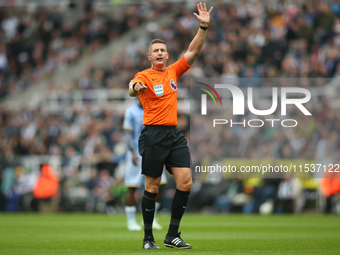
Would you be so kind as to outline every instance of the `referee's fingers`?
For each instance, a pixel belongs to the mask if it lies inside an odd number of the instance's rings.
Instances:
[[[141,92],[145,92],[147,88],[147,86],[143,85],[140,81],[140,85],[141,87],[139,91]]]

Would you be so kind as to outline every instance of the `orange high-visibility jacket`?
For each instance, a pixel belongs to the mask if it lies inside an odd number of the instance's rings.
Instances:
[[[59,182],[55,174],[53,169],[50,165],[46,164],[42,166],[41,171],[40,177],[38,179],[34,189],[33,192],[34,197],[38,199],[48,198],[53,196],[57,193],[59,185]]]
[[[334,171],[340,171],[337,169],[333,168],[328,168],[326,173],[324,173],[323,177],[321,180],[320,187],[322,192],[324,196],[328,197],[332,195],[334,195],[340,193],[340,173]],[[329,172],[329,170],[332,170],[332,172]]]

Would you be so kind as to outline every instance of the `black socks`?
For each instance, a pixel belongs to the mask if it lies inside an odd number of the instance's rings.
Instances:
[[[172,203],[171,211],[172,210],[170,223],[169,230],[167,235],[170,236],[177,236],[178,231],[181,219],[184,213],[187,203],[190,192],[191,191],[183,191],[176,189],[176,190]]]
[[[170,223],[169,230],[167,234],[169,236],[177,236],[178,231],[181,219],[184,213],[187,203],[190,191],[183,191],[176,189],[176,191],[172,203],[171,211],[172,210]],[[142,201],[142,209],[144,225],[144,230],[145,234],[144,239],[151,237],[153,238],[152,229],[152,225],[154,217],[155,209],[155,200],[158,193],[151,193],[147,191],[144,191],[144,195]]]
[[[153,237],[152,230],[152,225],[154,217],[155,209],[155,201],[157,194],[158,193],[151,193],[145,190],[144,193],[144,195],[142,199],[142,210],[144,225],[144,230],[145,234],[144,239],[145,239],[151,236],[152,237]]]

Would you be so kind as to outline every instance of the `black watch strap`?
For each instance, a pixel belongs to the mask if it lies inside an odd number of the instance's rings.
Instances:
[[[132,87],[134,91],[135,92],[139,92],[135,90],[135,85],[136,87],[137,82],[133,84]]]
[[[207,30],[209,28],[207,27],[200,26],[200,29],[205,30]]]

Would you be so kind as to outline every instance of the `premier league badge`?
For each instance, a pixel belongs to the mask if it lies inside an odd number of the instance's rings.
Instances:
[[[170,81],[171,88],[174,90],[177,90],[177,86],[175,82],[174,82],[172,78]]]

